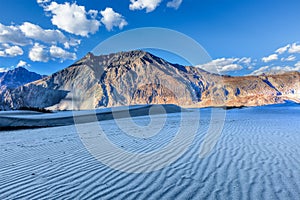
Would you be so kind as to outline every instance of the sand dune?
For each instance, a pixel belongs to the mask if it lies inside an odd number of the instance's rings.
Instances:
[[[76,123],[86,123],[95,121],[93,118],[95,115],[98,121],[109,120],[116,118],[122,118],[149,115],[150,110],[152,111],[151,114],[157,114],[170,113],[181,112],[185,110],[178,106],[170,104],[166,104],[164,105],[144,105],[124,106],[109,108],[105,108],[96,110],[74,111],[68,111],[52,113],[42,113],[31,111],[10,111],[0,112],[0,130],[8,130],[29,128],[50,127],[73,125],[74,123],[74,115],[76,118]]]
[[[199,128],[194,141],[186,153],[176,161],[167,167],[157,171],[138,174],[122,172],[108,167],[92,157],[82,143],[73,125],[59,127],[17,131],[0,131],[0,149],[1,153],[0,172],[0,199],[154,199],[274,199],[300,199],[300,149],[299,145],[300,137],[300,107],[290,107],[270,106],[268,107],[248,108],[228,111],[223,132],[212,152],[206,157],[199,159],[199,147],[201,146],[210,121],[210,109],[204,109],[200,111],[201,121],[193,121],[198,112],[191,112],[188,119],[191,123],[199,123]],[[145,139],[141,139],[124,135],[113,120],[99,122],[102,128],[114,144],[127,151],[148,152],[161,148],[172,139],[178,128],[176,124],[181,113],[169,113],[167,117],[166,125],[161,134]],[[141,126],[149,124],[149,116],[134,117],[135,122]],[[154,115],[153,118],[163,118],[165,115]],[[93,124],[85,124],[87,128]]]

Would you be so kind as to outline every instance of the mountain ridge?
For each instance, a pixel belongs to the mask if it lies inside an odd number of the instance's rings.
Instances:
[[[34,72],[28,71],[26,68],[22,67],[17,67],[17,68],[0,73],[0,93],[5,90],[8,89],[13,89],[23,85],[45,77],[45,76],[38,74]]]
[[[81,59],[68,67],[42,79],[27,84],[6,92],[3,96],[1,104],[1,109],[16,109],[20,107],[33,107],[46,108],[54,110],[91,109],[101,107],[106,107],[141,104],[174,104],[186,107],[231,106],[252,106],[279,103],[289,100],[299,102],[299,94],[300,88],[299,83],[300,77],[299,72],[293,72],[282,74],[236,77],[219,75],[207,72],[200,68],[169,63],[163,59],[143,51],[137,50],[136,51],[122,52],[99,56],[89,53]],[[35,96],[39,96],[38,100]]]

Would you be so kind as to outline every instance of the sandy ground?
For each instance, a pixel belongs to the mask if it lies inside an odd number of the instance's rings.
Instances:
[[[186,110],[176,105],[168,104],[163,105],[143,105],[123,106],[111,108],[104,108],[96,110],[69,111],[48,113],[44,113],[32,111],[6,111],[0,112],[0,130],[12,130],[18,129],[46,127],[53,127],[71,125],[75,124],[74,119],[74,115],[76,118],[76,123],[85,123],[93,121],[102,121],[114,119],[149,115],[149,114],[156,114],[173,113],[185,111]]]
[[[268,106],[255,108],[228,110],[223,131],[215,147],[209,155],[203,158],[199,159],[199,148],[202,144],[210,122],[210,109],[200,109],[200,120],[195,120],[199,112],[190,112],[188,120],[192,124],[200,124],[195,138],[188,150],[177,160],[163,169],[146,173],[130,173],[117,170],[102,164],[89,153],[83,144],[74,125],[49,128],[8,131],[0,131],[0,150],[1,154],[0,171],[0,199],[154,199],[275,199],[300,199],[300,106]],[[148,138],[139,138],[124,135],[113,120],[99,122],[102,128],[113,143],[126,151],[135,152],[150,152],[160,148],[169,143],[178,129],[177,119],[181,117],[181,113],[169,113],[165,126],[159,134]],[[141,126],[146,126],[149,122],[149,116],[134,117],[135,122]],[[163,114],[153,116],[153,119],[165,118]],[[88,133],[93,123],[84,125]],[[124,123],[129,119],[123,118]],[[188,134],[189,128],[185,127]]]

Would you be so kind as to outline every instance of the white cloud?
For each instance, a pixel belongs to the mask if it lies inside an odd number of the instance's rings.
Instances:
[[[298,66],[294,67],[286,66],[280,67],[282,66],[275,66],[277,67],[272,67],[270,71],[272,73],[280,73],[294,71],[298,71],[300,70],[300,66],[296,67]]]
[[[262,60],[262,61],[266,63],[269,62],[276,60],[278,60],[278,55],[277,54],[273,54],[267,57],[263,57]]]
[[[182,2],[182,0],[171,0],[173,1],[169,1],[167,4],[167,7],[173,8],[177,10],[180,6]]]
[[[76,39],[72,38],[71,39],[63,43],[64,47],[64,48],[69,49],[71,46],[74,47],[78,46],[81,42],[81,40]]]
[[[244,58],[241,59],[237,58],[219,58],[208,63],[201,65],[196,66],[207,71],[215,73],[223,73],[231,71],[235,71],[243,69],[243,66],[238,63],[244,62],[248,63],[249,60]]]
[[[265,66],[258,69],[252,72],[250,75],[254,75],[269,74],[277,74],[287,72],[296,71],[300,71],[300,62],[298,66],[296,66],[297,64],[294,66],[296,67],[286,66],[277,66],[273,67]]]
[[[247,65],[251,65],[252,63],[252,59],[250,58],[244,57],[242,58],[237,62],[242,63]]]
[[[295,43],[293,43],[290,47],[288,51],[290,53],[300,53],[300,45],[298,45]]]
[[[296,44],[298,43],[292,43],[294,44],[289,44],[276,50],[276,53],[281,54],[286,53],[284,52],[293,53],[300,53],[300,45]]]
[[[6,54],[10,56],[14,56],[23,55],[24,52],[23,51],[19,46],[12,46],[12,47],[5,49]]]
[[[70,46],[74,46],[78,45],[78,44],[77,40],[73,39],[71,39],[69,40],[61,31],[57,30],[45,30],[40,27],[40,26],[27,22],[24,22],[20,27],[20,29],[24,34],[27,38],[31,38],[32,39],[41,41],[47,43],[54,44],[58,43],[65,44],[65,43],[69,45]]]
[[[63,49],[57,46],[57,44],[62,44],[67,49],[71,47],[75,47],[79,45],[81,41],[77,39],[71,38],[66,37],[60,30],[54,30],[48,29],[46,30],[37,25],[33,24],[29,22],[25,22],[21,25],[16,25],[6,26],[0,23],[0,57],[12,57],[19,56],[24,54],[23,49],[19,46],[24,46],[32,44],[33,41],[35,42],[33,46],[29,51],[28,55],[31,60],[37,62],[46,62],[50,59],[54,60],[59,57],[61,61],[67,59],[76,59],[76,53],[70,53]],[[51,49],[35,41],[40,41],[44,43],[52,44]],[[22,66],[24,61],[20,61],[19,66]],[[59,52],[62,55],[58,55]],[[93,13],[94,11],[90,12]]]
[[[50,60],[50,59],[53,60],[60,59],[61,62],[65,60],[75,60],[77,57],[75,53],[72,53],[65,50],[60,47],[53,45],[49,48],[48,48],[45,46],[38,43],[35,43],[32,49],[30,50],[29,55],[30,60],[31,60],[35,62],[46,62]]]
[[[146,9],[147,14],[148,13],[153,11],[158,7],[162,0],[130,0],[131,4],[129,6],[130,10],[141,10]]]
[[[51,4],[49,5],[43,6],[45,11],[49,12],[53,15],[52,16],[51,20],[53,25],[55,25],[59,28],[73,34],[83,36],[88,36],[89,34],[93,34],[98,30],[100,26],[100,22],[99,21],[95,19],[95,14],[94,10],[86,12],[85,8],[84,6],[80,6],[75,3],[70,4],[69,2],[65,2],[64,4],[59,4],[55,2],[51,2]]]
[[[22,60],[20,60],[16,67],[25,67],[23,68],[31,67],[29,66],[31,65],[26,62]]]
[[[38,44],[40,43],[35,43],[31,50],[30,49],[29,56],[30,60],[34,61],[35,62],[47,62],[49,59],[49,55],[47,50],[45,46]]]
[[[21,59],[17,65],[17,67],[21,67],[26,66],[27,62],[26,62],[22,60]]]
[[[108,31],[110,31],[112,30],[114,26],[119,27],[119,29],[121,29],[128,24],[122,15],[116,12],[111,8],[107,8],[103,11],[100,11],[101,15],[103,16],[101,20],[101,21],[105,26]]]
[[[50,48],[50,54],[52,57],[61,59],[62,61],[65,60],[69,59],[70,60],[74,60],[76,59],[76,55],[75,53],[71,53],[59,47],[52,45]]]
[[[18,27],[14,26],[6,26],[0,23],[0,43],[8,43],[16,45],[23,46],[27,45],[31,43],[31,41],[27,38],[25,36]]]
[[[266,66],[262,67],[252,72],[250,75],[260,75],[267,72],[269,68],[269,66]]]
[[[88,14],[92,19],[96,19],[98,15],[99,12],[96,10],[90,10],[89,9]]]
[[[285,46],[280,48],[275,51],[276,53],[281,54],[285,53],[290,47],[289,43],[288,45]]]
[[[298,61],[295,65],[296,68],[299,69],[300,69],[300,61]]]
[[[41,4],[50,2],[52,0],[37,0],[37,3]]]
[[[81,41],[77,39],[71,38],[67,38],[61,31],[57,30],[49,30],[51,29],[46,30],[37,25],[28,22],[24,22],[21,26],[6,26],[0,23],[0,43],[11,44],[21,46],[32,44],[32,40],[36,41],[40,41],[46,43],[55,44],[59,43],[63,44],[66,48],[74,47],[79,45]]]
[[[236,64],[228,64],[230,65],[226,65],[222,67],[219,71],[222,72],[234,71],[243,69],[244,68],[240,65]]]
[[[23,53],[22,47],[21,49],[19,46],[11,46],[7,44],[2,44],[2,48],[0,50],[0,57],[14,57],[18,56],[23,55],[24,51]]]
[[[293,55],[288,56],[290,57],[285,58],[281,58],[282,63],[283,62],[288,61],[289,62],[297,60],[295,59],[297,58]]]
[[[8,71],[8,69],[6,68],[0,68],[0,73],[3,73]]]

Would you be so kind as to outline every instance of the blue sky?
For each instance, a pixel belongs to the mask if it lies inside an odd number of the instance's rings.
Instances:
[[[8,1],[0,0],[1,4],[0,9],[1,14],[0,21],[0,72],[19,66],[24,66],[33,71],[44,74],[49,74],[66,67],[82,57],[99,43],[110,37],[123,31],[144,27],[158,27],[167,28],[178,31],[192,38],[202,45],[214,60],[210,63],[198,66],[208,70],[216,66],[221,73],[235,75],[259,74],[265,72],[290,71],[300,69],[300,22],[300,1],[294,0],[181,0],[88,0],[69,1],[65,0],[12,0]],[[157,51],[159,55],[172,62],[180,62],[176,57]]]

